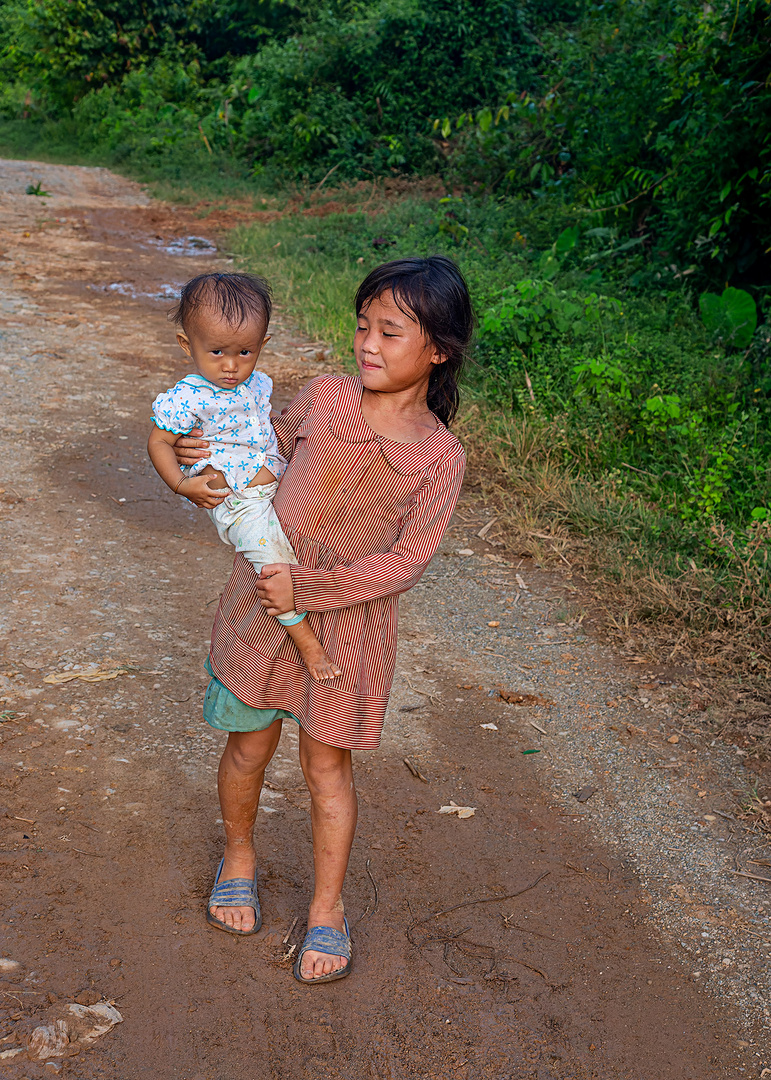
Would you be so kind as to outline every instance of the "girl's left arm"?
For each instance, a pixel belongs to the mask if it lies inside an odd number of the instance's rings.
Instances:
[[[368,556],[350,565],[340,565],[330,570],[320,570],[297,566],[290,566],[296,611],[322,611],[351,606],[382,597],[402,593],[410,588],[418,581],[434,554],[448,525],[458,499],[465,469],[465,457],[459,446],[456,452],[439,464],[430,482],[424,486],[405,518],[398,540],[389,551]]]

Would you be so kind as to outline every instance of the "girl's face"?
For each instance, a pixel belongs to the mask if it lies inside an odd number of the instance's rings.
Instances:
[[[359,313],[354,340],[354,352],[362,383],[366,389],[376,392],[391,393],[410,389],[424,384],[427,388],[432,366],[444,362],[435,346],[426,337],[415,318],[407,315],[397,305],[392,293],[388,292],[373,300]]]

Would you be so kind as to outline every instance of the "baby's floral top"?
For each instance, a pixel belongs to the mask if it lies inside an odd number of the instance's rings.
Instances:
[[[244,490],[264,464],[279,480],[286,468],[286,460],[279,452],[275,433],[269,418],[272,380],[262,372],[255,370],[248,380],[232,389],[221,389],[195,373],[188,375],[169,390],[159,395],[153,403],[153,420],[158,427],[177,434],[188,434],[195,426],[203,430],[203,438],[210,442],[210,457],[182,470],[189,476],[200,474],[207,464],[223,472],[232,491]]]

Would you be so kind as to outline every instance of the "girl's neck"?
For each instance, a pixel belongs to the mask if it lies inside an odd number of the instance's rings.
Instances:
[[[363,418],[369,427],[377,434],[394,442],[411,443],[421,442],[431,436],[436,430],[438,425],[435,417],[428,407],[426,398],[427,384],[416,387],[411,387],[402,391],[392,392],[373,391],[363,388],[361,402],[361,410]]]

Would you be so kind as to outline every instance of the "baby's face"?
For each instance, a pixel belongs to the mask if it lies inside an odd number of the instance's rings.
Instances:
[[[233,389],[248,379],[254,370],[262,348],[269,339],[264,321],[255,317],[236,328],[218,313],[202,311],[198,314],[193,323],[177,335],[177,342],[191,358],[197,372],[210,383],[222,389]]]

